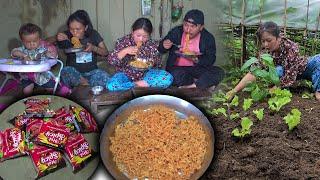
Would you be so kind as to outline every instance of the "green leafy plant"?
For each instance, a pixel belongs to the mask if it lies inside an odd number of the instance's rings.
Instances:
[[[228,99],[228,98],[225,93],[223,93],[220,89],[218,92],[213,94],[212,100],[215,102],[220,102],[221,103],[222,102],[223,103],[227,101]]]
[[[251,98],[255,101],[259,101],[263,99],[268,96],[269,92],[267,90],[270,85],[278,85],[280,82],[278,75],[277,75],[275,66],[273,62],[273,58],[268,54],[262,54],[258,60],[256,57],[252,57],[247,61],[244,64],[241,68],[242,72],[243,71],[251,70],[249,71],[255,76],[257,80],[254,82],[252,82],[243,90],[251,92]]]
[[[299,123],[300,125],[301,112],[297,109],[295,108],[291,110],[291,115],[290,113],[286,116],[282,119],[284,119],[286,124],[288,125],[289,131],[290,131],[295,128]]]
[[[235,113],[230,115],[230,120],[234,120],[240,118],[240,117],[239,113]]]
[[[225,116],[226,117],[227,117],[226,110],[225,108],[221,107],[220,108],[214,109],[211,111],[212,114],[217,115],[221,114]]]
[[[247,117],[243,117],[241,123],[241,129],[235,128],[232,132],[232,134],[233,136],[242,138],[251,133],[251,127],[253,124],[253,122]]]
[[[304,99],[310,99],[315,95],[313,93],[305,92],[303,92],[302,97]]]
[[[239,97],[236,95],[235,95],[230,104],[232,106],[238,106],[239,104]]]
[[[253,110],[253,112],[256,116],[258,120],[262,121],[264,116],[264,108],[262,108],[258,110]]]
[[[270,90],[271,97],[268,101],[269,107],[271,110],[276,111],[278,112],[282,107],[292,101],[291,100],[292,95],[290,91],[285,89],[276,88],[271,91]]]
[[[253,103],[253,99],[244,99],[243,106],[242,106],[244,111],[246,111],[250,108]]]

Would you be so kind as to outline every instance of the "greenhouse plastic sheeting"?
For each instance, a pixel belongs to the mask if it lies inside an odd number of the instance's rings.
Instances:
[[[246,25],[255,25],[259,24],[260,20],[260,7],[262,7],[261,18],[262,22],[268,21],[272,21],[276,22],[279,26],[284,26],[284,20],[285,0],[245,0],[246,2],[245,20],[244,23]],[[287,0],[287,27],[300,28],[305,28],[307,19],[307,12],[308,0]],[[320,0],[309,0],[308,30],[315,30],[320,9]],[[221,7],[223,17],[220,19],[221,23],[231,23],[230,8],[230,0],[216,0],[216,6]],[[232,24],[240,24],[242,16],[242,0],[231,0],[232,4]]]

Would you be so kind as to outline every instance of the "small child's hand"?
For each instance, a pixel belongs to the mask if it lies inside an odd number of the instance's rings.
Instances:
[[[53,53],[49,51],[47,51],[45,55],[47,56],[45,57],[52,58],[56,58],[56,55]]]
[[[30,56],[26,55],[24,57],[23,55],[23,60],[31,60]]]
[[[68,36],[66,34],[62,33],[58,33],[57,36],[57,40],[60,41],[68,40]]]

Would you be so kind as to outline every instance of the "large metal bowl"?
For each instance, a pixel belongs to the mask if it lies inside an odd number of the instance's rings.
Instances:
[[[206,133],[208,138],[208,144],[207,151],[205,155],[204,160],[202,164],[202,168],[193,174],[190,179],[197,179],[202,176],[210,164],[214,154],[214,132],[209,121],[200,110],[188,102],[184,100],[172,96],[164,95],[150,95],[146,96],[140,97],[126,103],[116,110],[107,120],[104,126],[104,128],[100,137],[100,150],[101,156],[103,163],[111,175],[116,179],[130,179],[118,169],[115,162],[113,160],[113,156],[109,148],[111,144],[110,139],[111,136],[114,136],[116,126],[126,120],[131,113],[133,111],[137,109],[148,109],[149,105],[154,105],[161,104],[174,109],[179,117],[183,118],[192,115],[198,118]]]

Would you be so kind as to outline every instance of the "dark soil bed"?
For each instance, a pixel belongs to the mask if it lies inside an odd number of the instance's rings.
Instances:
[[[273,179],[320,179],[320,103],[313,99],[302,99],[300,95],[294,95],[291,102],[282,109],[278,114],[271,115],[267,103],[254,104],[250,109],[252,110],[264,107],[264,119],[259,121],[251,115],[249,116],[253,121],[252,132],[248,137],[240,141],[231,137],[231,131],[236,127],[240,125],[240,120],[231,121],[222,116],[209,118],[215,131],[215,153],[213,161],[207,172],[201,179],[220,179],[224,178],[241,179],[258,179],[262,178]],[[288,131],[288,128],[283,119],[286,114],[290,112],[293,107],[297,108],[302,112],[301,122],[296,129],[291,132]],[[247,115],[242,109],[242,103],[240,100],[239,107],[234,110],[241,113],[241,118]]]

